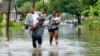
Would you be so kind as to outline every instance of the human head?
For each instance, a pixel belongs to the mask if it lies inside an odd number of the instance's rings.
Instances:
[[[35,8],[34,7],[30,7],[29,11],[31,12],[29,13],[34,13],[35,12]]]
[[[60,16],[60,13],[58,12],[57,11],[55,16],[58,17]]]
[[[58,11],[56,10],[52,10],[52,15],[55,16]]]
[[[42,14],[46,13],[46,8],[41,8],[41,13],[44,13]]]

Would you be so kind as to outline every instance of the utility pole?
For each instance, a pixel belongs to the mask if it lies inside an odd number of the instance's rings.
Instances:
[[[58,12],[60,8],[59,7],[59,0],[57,0],[57,6]]]
[[[33,0],[33,7],[35,7],[35,0]]]
[[[44,6],[44,0],[43,1],[43,8]]]
[[[6,31],[7,39],[9,42],[9,25],[10,13],[11,4],[11,0],[7,1],[9,2],[8,5],[8,12],[6,22]]]

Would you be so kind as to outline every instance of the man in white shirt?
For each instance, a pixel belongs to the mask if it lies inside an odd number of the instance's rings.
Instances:
[[[35,13],[33,15],[32,13],[33,23],[35,26],[39,21],[38,20],[39,16]]]
[[[32,32],[31,37],[32,35],[32,40],[33,46],[34,48],[38,48],[37,47],[36,41],[38,41],[39,48],[41,46],[42,42],[42,37],[41,37],[43,33],[40,32],[42,31],[41,28],[38,27],[39,22],[38,17],[39,19],[39,15],[36,13],[35,12],[35,8],[33,7],[30,8],[30,13],[27,14],[26,18],[26,22],[25,22],[28,27],[28,29]]]

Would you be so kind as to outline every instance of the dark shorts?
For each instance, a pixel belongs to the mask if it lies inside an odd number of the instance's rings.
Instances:
[[[50,29],[47,31],[52,32],[53,32],[57,30],[59,30],[59,28],[57,27],[53,29]]]

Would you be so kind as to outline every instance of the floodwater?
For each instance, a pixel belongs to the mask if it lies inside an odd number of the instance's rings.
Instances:
[[[53,46],[50,46],[49,43],[49,35],[47,30],[46,28],[43,36],[43,43],[42,48],[39,48],[35,49],[32,47],[31,38],[28,34],[26,30],[24,29],[18,29],[10,28],[9,36],[6,37],[5,29],[0,29],[0,56],[100,56],[100,32],[98,31],[94,32],[96,31],[91,31],[87,29],[83,29],[76,27],[72,25],[67,25],[63,27],[60,27],[59,39],[59,43],[58,48],[55,44],[55,42],[53,42]]]

